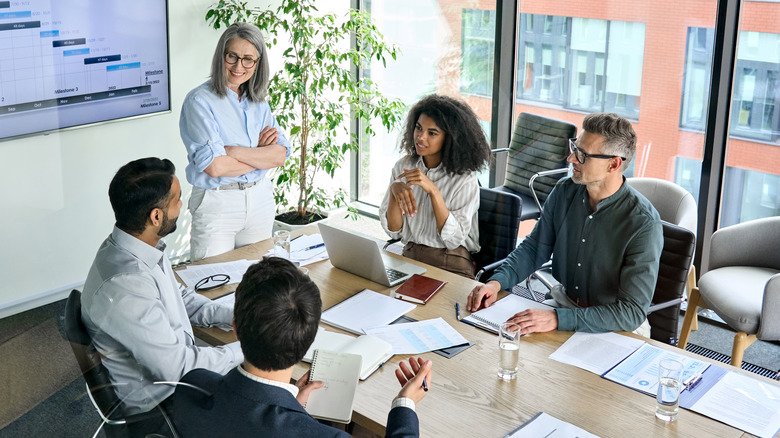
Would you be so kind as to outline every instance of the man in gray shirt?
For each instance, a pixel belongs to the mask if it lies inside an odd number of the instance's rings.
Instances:
[[[110,375],[117,396],[124,401],[126,414],[134,414],[151,410],[171,395],[174,387],[166,385],[153,385],[154,381],[177,381],[191,369],[202,368],[225,374],[242,362],[243,358],[238,342],[221,347],[199,347],[195,345],[191,322],[198,325],[231,324],[234,309],[219,305],[189,289],[180,288],[174,276],[170,262],[164,252],[166,246],[161,239],[174,231],[182,204],[180,183],[175,174],[175,166],[168,159],[144,158],[129,163],[119,169],[109,186],[109,196],[116,220],[113,231],[100,247],[87,277],[82,295],[82,319]]]
[[[663,234],[659,215],[650,202],[626,183],[623,174],[635,153],[637,136],[627,120],[615,114],[591,114],[585,117],[581,137],[570,142],[571,153],[567,161],[573,165],[573,174],[559,182],[548,197],[539,220],[534,229],[512,253],[486,284],[476,287],[469,296],[468,309],[474,311],[494,304],[498,291],[519,283],[553,256],[553,276],[562,284],[553,289],[552,294],[557,308],[553,310],[529,309],[518,313],[508,320],[518,324],[523,334],[556,330],[602,332],[621,330],[630,331],[649,337],[649,326],[646,321],[646,314],[654,292],[663,242]]]

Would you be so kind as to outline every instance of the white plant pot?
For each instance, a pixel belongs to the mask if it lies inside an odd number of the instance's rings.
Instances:
[[[275,219],[273,227],[272,232],[275,232],[279,230],[285,230],[291,232],[310,225],[315,225],[321,223],[327,223],[328,220],[327,213],[323,213],[326,217],[318,221],[311,222],[307,224],[303,225],[295,225],[286,223]]]

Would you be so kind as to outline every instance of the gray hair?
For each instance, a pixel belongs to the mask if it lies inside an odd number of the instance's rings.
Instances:
[[[240,94],[246,93],[248,99],[253,102],[263,102],[268,94],[269,71],[265,41],[261,32],[256,26],[246,23],[234,23],[227,28],[218,41],[213,57],[211,68],[211,89],[218,95],[224,98],[227,94],[226,89],[228,84],[226,72],[225,59],[226,48],[229,41],[235,38],[241,38],[251,43],[255,48],[259,56],[255,71],[251,78],[239,87]]]
[[[605,140],[602,150],[598,153],[606,155],[613,155],[625,158],[620,169],[623,173],[627,169],[635,154],[636,148],[637,137],[630,122],[626,119],[614,113],[594,113],[586,116],[583,122],[583,129],[590,133],[603,136]]]

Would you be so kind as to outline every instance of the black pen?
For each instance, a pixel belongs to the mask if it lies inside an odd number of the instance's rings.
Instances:
[[[461,317],[460,313],[459,304],[460,303],[456,302],[455,305],[456,316],[457,320],[461,321]]]
[[[425,377],[423,380],[423,385],[422,385],[425,392],[429,391],[428,390],[427,380]]]

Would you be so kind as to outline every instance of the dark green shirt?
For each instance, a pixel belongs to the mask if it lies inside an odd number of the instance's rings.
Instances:
[[[575,183],[568,177],[558,182],[545,203],[543,212],[534,229],[512,253],[491,278],[499,282],[504,289],[509,288],[523,280],[553,256],[552,274],[566,289],[568,295],[584,307],[573,309],[557,308],[558,330],[569,330],[586,332],[633,331],[644,321],[654,292],[663,244],[663,233],[659,215],[650,202],[625,182],[617,192],[599,203],[595,212],[590,207],[589,196],[585,186]]]

